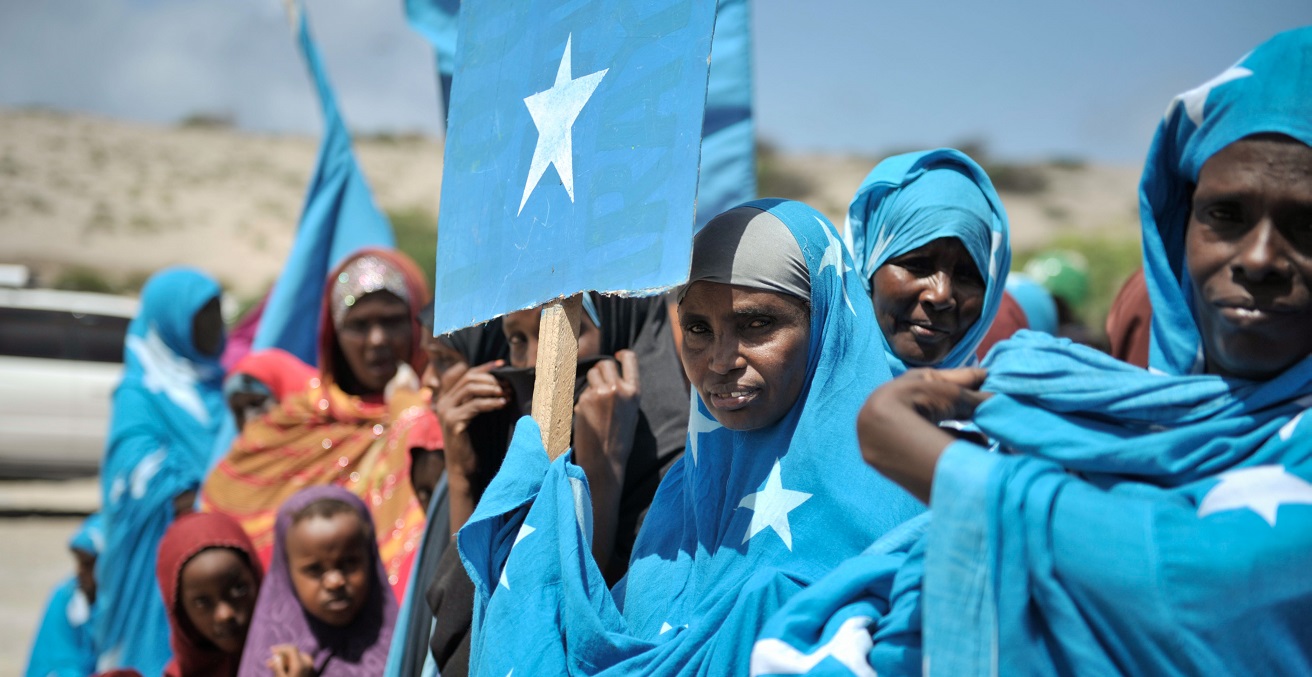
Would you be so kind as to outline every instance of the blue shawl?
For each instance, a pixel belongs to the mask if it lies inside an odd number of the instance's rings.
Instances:
[[[920,674],[920,663],[898,653],[916,646],[905,635],[923,628],[923,664],[931,675],[1122,674],[1309,674],[1312,670],[1312,583],[1303,566],[1312,540],[1312,434],[1304,413],[1312,403],[1312,356],[1265,382],[1252,382],[1199,374],[1201,350],[1183,257],[1190,188],[1206,158],[1251,133],[1280,132],[1312,145],[1312,28],[1277,35],[1214,81],[1180,96],[1171,105],[1149,155],[1141,189],[1145,267],[1154,300],[1152,373],[1067,341],[1025,331],[998,346],[984,363],[990,372],[983,388],[996,394],[976,410],[975,424],[1012,454],[991,454],[965,441],[952,444],[939,460],[932,493],[933,519],[920,552],[890,548],[839,569],[834,577],[797,596],[771,621],[756,649],[753,674],[909,674]],[[867,661],[840,661],[856,642],[834,642],[836,621],[864,615]],[[920,589],[920,614],[904,612],[910,589]]]
[[[1303,412],[1312,404],[1312,356],[1267,381],[1254,382],[1202,375],[1201,344],[1183,255],[1190,194],[1203,162],[1230,143],[1256,133],[1278,132],[1312,145],[1312,28],[1278,34],[1219,77],[1174,99],[1150,150],[1141,188],[1145,272],[1153,305],[1151,374],[1058,340],[1029,335],[1000,346],[990,358],[985,389],[1000,393],[978,408],[975,421],[984,432],[1018,455],[989,455],[962,443],[948,449],[937,468],[924,586],[925,652],[935,674],[1307,674],[1312,671],[1312,586],[1303,564],[1312,545],[1312,436]]]
[[[503,677],[513,669],[518,674],[742,674],[759,627],[781,602],[922,509],[916,500],[860,462],[852,421],[869,391],[888,378],[870,304],[850,302],[862,292],[835,229],[816,211],[800,203],[765,199],[747,205],[776,215],[792,232],[806,261],[811,283],[811,317],[807,383],[791,410],[774,426],[739,433],[720,427],[694,393],[686,455],[673,466],[660,485],[636,543],[628,576],[610,592],[590,553],[591,514],[586,477],[567,454],[549,464],[533,419],[521,419],[504,464],[458,539],[460,553],[476,589],[471,674]]]
[[[78,585],[76,576],[62,580],[52,593],[33,643],[25,677],[85,677],[95,672],[97,656],[91,629],[92,606]],[[104,537],[100,513],[90,515],[70,540],[68,547],[98,556],[103,548]]]
[[[983,339],[997,313],[1003,295],[1011,258],[1008,220],[999,196],[982,168],[962,152],[947,148],[894,156],[881,161],[865,178],[849,206],[844,236],[854,258],[856,272],[869,296],[872,274],[887,261],[943,237],[955,237],[964,244],[986,284],[985,303],[980,317],[937,367],[956,367],[971,364],[976,348]],[[893,352],[877,327],[892,374],[898,376],[908,368]]]
[[[101,494],[107,544],[97,563],[96,645],[102,649],[98,668],[133,667],[145,675],[161,674],[170,656],[167,618],[154,573],[159,540],[174,517],[173,497],[199,487],[222,413],[221,370],[217,356],[202,356],[194,345],[192,322],[199,309],[222,292],[215,280],[190,268],[170,268],[153,275],[142,290],[140,311],[129,327],[124,354],[125,374],[115,392],[106,455],[101,472]]]

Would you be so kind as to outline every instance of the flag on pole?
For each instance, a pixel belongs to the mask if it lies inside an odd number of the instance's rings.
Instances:
[[[309,364],[317,364],[317,335],[325,278],[335,265],[351,253],[365,246],[395,246],[390,223],[374,202],[369,188],[353,154],[349,132],[340,113],[334,94],[310,31],[303,1],[295,0],[288,5],[298,45],[319,97],[324,117],[325,129],[314,172],[309,185],[296,236],[286,262],[272,290],[253,343],[254,350],[276,347],[286,350]]]

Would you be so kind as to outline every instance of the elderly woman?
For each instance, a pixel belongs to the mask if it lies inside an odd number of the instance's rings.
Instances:
[[[879,163],[866,177],[849,206],[845,236],[852,251],[857,273],[871,298],[889,367],[896,377],[910,367],[956,367],[974,363],[974,352],[989,330],[1003,299],[1010,258],[1007,215],[987,175],[971,158],[954,149],[939,149],[893,156]]]
[[[920,659],[890,666],[884,644],[920,648],[894,625],[923,638],[924,663],[932,674],[1309,674],[1312,670],[1312,584],[1302,564],[1312,543],[1312,444],[1305,415],[1312,393],[1312,101],[1312,27],[1277,35],[1221,76],[1175,99],[1153,140],[1141,186],[1145,275],[1153,305],[1149,372],[1088,349],[1033,333],[999,346],[981,370],[915,371],[874,392],[858,421],[863,452],[872,464],[933,506],[933,520],[918,557],[914,548],[877,612],[869,658],[881,675],[920,673]],[[975,423],[1007,453],[996,454],[944,434],[933,422],[973,415]],[[907,587],[924,589],[917,617],[899,616]],[[903,572],[922,569],[924,586],[910,585]]]
[[[847,302],[862,292],[836,231],[818,212],[800,203],[762,199],[713,218],[695,240],[691,278],[680,299],[681,361],[693,388],[687,452],[664,477],[635,544],[627,577],[610,590],[590,553],[591,518],[588,481],[569,453],[549,464],[535,422],[522,419],[505,462],[457,542],[476,589],[471,674],[503,676],[510,671],[541,674],[740,674],[746,669],[746,648],[763,620],[780,601],[920,510],[912,498],[841,450],[856,444],[850,422],[866,390],[888,378],[869,305]]]
[[[404,590],[403,567],[409,553],[418,545],[425,515],[408,480],[409,436],[422,417],[431,416],[417,387],[425,362],[417,313],[429,301],[427,286],[416,265],[402,254],[389,250],[365,249],[349,257],[329,277],[324,294],[318,375],[307,390],[286,396],[273,410],[249,422],[228,454],[211,473],[204,487],[204,503],[209,510],[227,513],[242,522],[267,567],[272,552],[275,511],[287,497],[308,486],[330,484],[341,485],[363,499],[372,511],[379,548],[391,583],[398,592]]]

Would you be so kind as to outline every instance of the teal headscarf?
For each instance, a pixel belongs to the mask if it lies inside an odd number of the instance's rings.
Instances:
[[[955,237],[963,243],[986,283],[985,303],[979,319],[936,367],[947,368],[970,364],[1000,305],[1010,264],[1009,228],[1005,210],[984,169],[960,151],[946,148],[893,156],[882,161],[866,176],[849,207],[844,235],[863,285],[869,294],[873,275],[885,262],[943,237]],[[901,374],[907,367],[883,338],[885,350],[893,376]]]

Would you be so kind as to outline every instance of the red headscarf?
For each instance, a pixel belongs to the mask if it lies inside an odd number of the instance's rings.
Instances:
[[[976,358],[982,361],[993,345],[1009,338],[1019,330],[1029,328],[1028,320],[1021,306],[1009,292],[1004,291],[995,319],[976,350]]]
[[[316,376],[316,370],[292,354],[276,347],[247,354],[230,369],[229,377],[236,374],[245,374],[259,381],[269,388],[275,398],[280,401],[290,394],[308,389],[311,380]]]
[[[1143,368],[1148,367],[1150,334],[1152,311],[1151,302],[1146,285],[1143,267],[1129,277],[1112,303],[1106,322],[1106,330],[1111,346],[1111,354],[1118,359]]]
[[[169,526],[160,543],[157,561],[157,576],[170,624],[170,644],[174,657],[165,668],[164,677],[189,677],[198,676],[231,677],[236,675],[240,656],[221,651],[195,629],[180,606],[179,589],[181,572],[186,563],[204,550],[221,547],[239,551],[248,563],[258,584],[263,576],[263,569],[250,539],[235,520],[225,515],[214,513],[195,513],[181,516]]]

